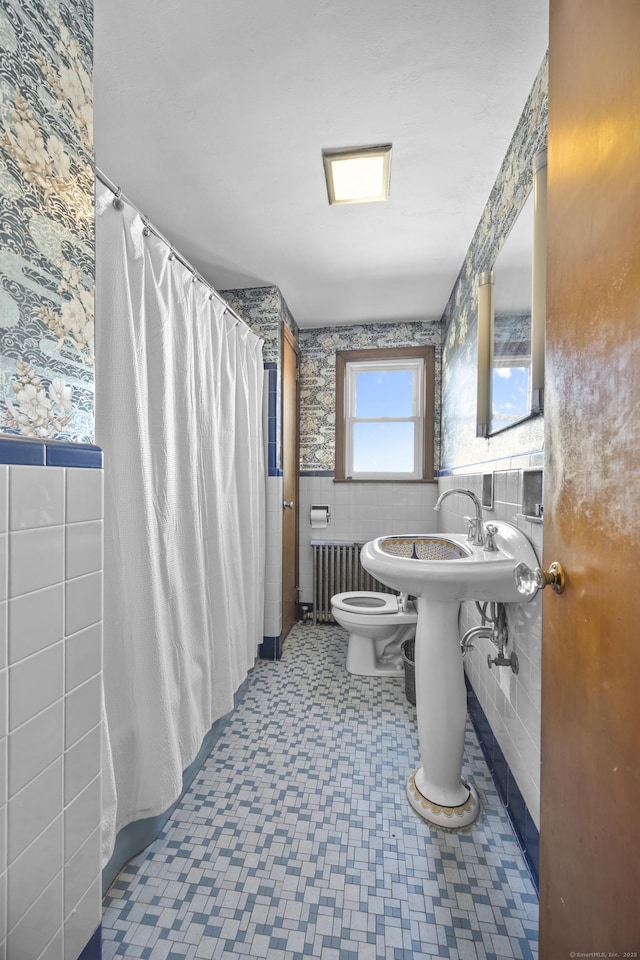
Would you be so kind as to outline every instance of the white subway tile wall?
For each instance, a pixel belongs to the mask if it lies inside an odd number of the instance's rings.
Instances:
[[[28,957],[34,960],[76,960],[100,923],[101,910],[99,830],[100,818],[100,741],[103,479],[101,470],[1,465],[0,470],[0,957]]]
[[[64,521],[64,492],[65,468],[51,467],[37,473],[32,466],[11,466],[10,471],[9,500],[9,522],[11,530],[33,530],[49,526],[61,526]]]
[[[64,633],[63,619],[64,585],[60,583],[50,587],[29,593],[12,600],[10,605],[9,640],[9,663],[15,663],[63,639]]]
[[[10,597],[22,596],[36,590],[61,582],[64,578],[64,527],[60,525],[11,532],[9,536],[9,562],[8,581]]]
[[[385,534],[421,532],[435,532],[439,515],[432,510],[438,495],[437,484],[389,482],[374,483],[354,482],[336,482],[330,477],[313,477],[301,476],[300,481],[299,543],[301,599],[305,603],[311,603],[313,598],[313,568],[311,540],[364,542]],[[310,519],[310,504],[329,505],[330,521],[327,527],[312,529]]]
[[[540,824],[540,694],[542,623],[542,601],[539,593],[530,603],[507,604],[507,622],[509,641],[507,656],[514,649],[520,662],[517,676],[508,667],[488,668],[487,655],[495,656],[497,650],[489,639],[474,639],[474,649],[465,657],[465,670],[524,799],[530,814],[538,829]],[[507,521],[518,527],[528,537],[541,561],[543,528],[541,522],[531,521],[522,515],[522,478],[524,470],[541,466],[541,454],[513,459],[506,470],[504,461],[482,465],[482,472],[494,474],[494,508],[484,511],[485,519]],[[468,498],[451,496],[444,501],[440,515],[439,528],[444,532],[467,532],[464,517],[470,513],[472,506]],[[455,487],[469,489],[481,496],[482,473],[462,473],[439,480],[440,492]],[[461,633],[481,622],[474,603],[463,604],[460,622]]]

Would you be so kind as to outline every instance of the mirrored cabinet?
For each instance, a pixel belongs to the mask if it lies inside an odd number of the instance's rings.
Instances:
[[[534,158],[532,188],[491,269],[480,274],[478,284],[478,374],[477,435],[486,437],[494,435],[543,412],[544,352],[544,335],[546,296],[546,150]]]

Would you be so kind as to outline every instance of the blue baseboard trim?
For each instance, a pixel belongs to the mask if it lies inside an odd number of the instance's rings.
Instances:
[[[258,655],[260,659],[272,661],[280,660],[282,656],[282,638],[280,634],[279,636],[264,636],[263,641],[258,648]]]
[[[183,773],[183,782],[181,795],[168,809],[158,816],[141,819],[127,825],[117,835],[112,856],[102,871],[102,885],[103,895],[108,890],[125,864],[153,842],[159,835],[180,801],[184,793],[192,783],[204,762],[221,736],[233,713],[232,711],[215,721],[205,736],[197,756]],[[244,697],[249,681],[245,680],[234,696],[234,711]]]
[[[97,468],[101,469],[103,465],[103,456],[101,448],[94,445],[57,442],[46,442],[46,466]]]
[[[101,960],[102,956],[102,948],[101,925],[100,925],[84,948],[77,960]]]
[[[47,441],[3,435],[0,439],[0,464],[49,466],[102,469],[103,465],[103,453],[100,447],[90,444],[74,443],[62,441]]]
[[[44,442],[40,441],[3,436],[0,440],[0,462],[4,464],[37,465],[42,466],[46,465],[46,450]]]
[[[539,894],[539,832],[527,808],[523,797],[469,679],[465,676],[467,691],[467,708],[487,764],[512,826],[537,894]]]

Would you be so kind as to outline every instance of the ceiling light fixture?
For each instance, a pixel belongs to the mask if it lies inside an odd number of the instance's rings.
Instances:
[[[389,197],[391,144],[335,150],[323,150],[323,157],[329,204],[365,203],[386,201]]]

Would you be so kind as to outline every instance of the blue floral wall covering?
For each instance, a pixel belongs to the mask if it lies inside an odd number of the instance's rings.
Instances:
[[[300,471],[334,472],[335,435],[335,351],[378,347],[435,345],[436,352],[436,437],[438,433],[439,416],[441,323],[428,322],[369,324],[307,329],[298,327],[279,289],[275,286],[220,291],[230,306],[246,320],[254,333],[264,339],[263,355],[265,363],[276,363],[279,396],[281,364],[281,323],[285,322],[296,338],[301,351],[300,389]]]
[[[440,347],[441,339],[441,323],[424,321],[405,323],[384,323],[337,326],[300,330],[298,341],[302,352],[300,380],[300,467],[302,471],[314,471],[333,472],[335,464],[335,355],[338,350],[434,345],[436,349],[436,376],[435,391],[436,401],[435,424],[436,449],[435,454],[437,464],[439,444]]]
[[[266,385],[269,392],[268,438],[268,468],[270,476],[281,475],[281,428],[282,324],[287,324],[297,341],[299,330],[278,286],[265,286],[221,291],[222,295],[227,302],[248,324],[255,335],[263,339],[263,361],[268,372]]]
[[[537,76],[497,178],[453,289],[442,319],[444,327],[442,366],[442,443],[441,468],[446,470],[480,463],[487,460],[539,451],[543,446],[543,418],[530,420],[490,439],[476,438],[477,362],[477,287],[479,274],[491,268],[502,245],[529,194],[532,184],[532,164],[534,156],[545,147],[547,138],[548,68],[546,57]]]
[[[30,0],[2,0],[0,7],[0,255],[0,431],[21,436],[89,442],[93,441],[94,374],[94,212],[92,76],[93,0]]]
[[[250,288],[219,291],[226,301],[248,324],[254,334],[264,339],[263,358],[265,363],[276,363],[279,371],[281,364],[281,322],[286,324],[298,340],[298,327],[278,287],[274,285]]]

